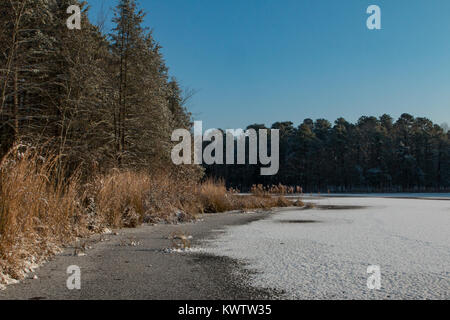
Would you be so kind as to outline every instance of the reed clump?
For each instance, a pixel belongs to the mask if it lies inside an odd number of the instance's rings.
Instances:
[[[8,279],[22,279],[27,272],[61,250],[63,246],[77,241],[94,233],[101,233],[107,228],[133,228],[145,223],[157,223],[162,222],[177,223],[195,220],[201,213],[216,213],[236,210],[267,209],[275,207],[294,206],[293,202],[280,195],[273,196],[266,190],[258,191],[251,195],[242,195],[236,190],[226,188],[224,181],[209,179],[202,182],[188,176],[162,171],[156,173],[115,169],[103,174],[95,174],[88,179],[81,179],[77,171],[68,175],[62,163],[61,157],[25,146],[19,145],[11,150],[0,162],[0,284]]]

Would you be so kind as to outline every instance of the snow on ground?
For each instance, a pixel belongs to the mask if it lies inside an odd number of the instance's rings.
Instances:
[[[282,211],[265,220],[257,221],[247,225],[231,227],[215,241],[204,244],[208,252],[219,255],[224,255],[249,262],[248,268],[256,271],[251,284],[258,287],[267,287],[280,289],[286,291],[286,298],[295,299],[444,299],[450,299],[450,201],[434,200],[371,198],[324,198],[311,201],[323,206],[361,206],[356,209],[324,209],[324,207],[308,210],[296,210]],[[382,289],[378,290],[369,290],[367,286],[367,268],[371,265],[380,265]]]

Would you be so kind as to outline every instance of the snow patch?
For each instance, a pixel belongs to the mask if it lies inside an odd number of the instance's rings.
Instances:
[[[201,248],[167,248],[162,251],[165,253],[169,253],[167,254],[176,253],[195,253],[202,252],[205,250]]]
[[[259,220],[246,225],[229,227],[225,233],[212,241],[204,242],[207,252],[215,255],[226,256],[248,262],[248,268],[257,271],[252,278],[250,285],[285,290],[289,299],[434,299],[450,299],[450,232],[450,201],[438,200],[364,198],[344,198],[323,198],[312,201],[323,206],[360,206],[361,208],[348,210],[316,209],[281,211],[264,220]],[[382,282],[382,289],[378,291],[368,290],[367,285],[367,268],[370,264],[381,266]],[[319,223],[279,223],[280,220],[288,221],[301,220],[321,221]]]

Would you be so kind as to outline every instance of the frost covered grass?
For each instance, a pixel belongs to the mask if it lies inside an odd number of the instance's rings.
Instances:
[[[258,193],[247,196],[243,196],[227,190],[223,181],[217,181],[209,179],[200,186],[200,194],[199,198],[203,208],[203,212],[207,213],[224,212],[234,210],[266,209],[277,207],[303,206],[303,202],[299,201],[294,202],[287,199],[283,196],[273,196],[268,193]]]
[[[89,185],[86,194],[87,202],[94,206],[93,211],[100,221],[100,226],[106,225],[113,228],[126,227],[135,227],[142,222],[142,216],[145,214],[144,199],[146,191],[150,189],[151,182],[149,176],[143,173],[129,172],[131,171],[122,172],[116,170],[108,175],[96,176],[93,183]]]
[[[161,222],[176,223],[194,220],[202,213],[212,213],[236,210],[262,209],[291,206],[293,202],[283,197],[255,196],[242,196],[228,190],[222,181],[207,180],[202,183],[191,178],[166,172],[150,173],[115,169],[108,173],[95,175],[87,182],[82,183],[77,173],[67,177],[62,174],[60,158],[53,155],[46,155],[40,151],[20,146],[11,151],[0,163],[0,284],[23,278],[46,259],[60,251],[62,247],[95,233],[101,233],[112,228],[136,227],[143,223],[157,223]]]
[[[82,235],[83,224],[77,204],[77,188],[80,183],[76,174],[68,179],[63,179],[57,170],[58,164],[58,158],[53,156],[43,157],[32,151],[20,152],[19,146],[8,154],[2,161],[0,165],[0,274],[6,274],[15,279],[22,278],[32,265],[40,264],[44,258],[57,252],[61,244],[70,241],[73,237]]]

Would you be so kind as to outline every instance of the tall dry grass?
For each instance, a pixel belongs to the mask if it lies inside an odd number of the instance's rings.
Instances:
[[[135,227],[142,221],[142,217],[145,211],[144,205],[146,193],[150,190],[151,183],[148,174],[128,171],[122,172],[118,170],[114,170],[113,172],[105,176],[99,176],[94,179],[93,184],[93,194],[97,209],[96,213],[100,220],[100,224],[116,228],[125,226],[128,227]]]
[[[295,203],[287,199],[283,195],[277,196],[271,195],[269,192],[262,190],[262,192],[256,192],[251,195],[239,195],[232,191],[228,191],[223,180],[217,180],[209,179],[201,184],[198,198],[200,201],[203,208],[203,212],[208,213],[224,212],[234,210],[267,209],[277,207],[302,206],[304,204],[300,201]]]
[[[82,230],[82,221],[77,200],[77,189],[79,182],[76,174],[66,179],[60,176],[58,157],[52,156],[39,156],[36,152],[28,150],[21,151],[20,145],[9,152],[0,163],[0,272],[6,273],[19,278],[25,261],[39,263],[41,258],[55,252],[61,244],[70,240]]]
[[[144,222],[182,222],[194,218],[197,213],[201,212],[201,207],[197,198],[197,184],[189,179],[177,177],[165,172],[152,174],[140,172],[114,170],[106,175],[97,176],[86,189],[84,197],[95,203],[95,208],[97,219],[101,226],[106,226],[115,228],[126,227],[135,227]]]
[[[68,177],[62,175],[61,162],[57,156],[43,154],[37,150],[18,146],[11,151],[0,162],[0,286],[2,282],[2,275],[8,275],[16,279],[22,278],[30,264],[38,264],[57,252],[65,244],[69,243],[79,237],[85,237],[93,233],[101,232],[106,228],[136,227],[144,222],[155,223],[162,222],[177,223],[195,219],[198,214],[224,212],[234,210],[264,209],[291,206],[294,204],[282,196],[270,196],[265,192],[259,195],[242,196],[231,190],[227,190],[223,181],[207,180],[201,183],[194,178],[172,172],[147,173],[113,169],[109,174],[94,175],[88,183],[82,184],[77,173]]]
[[[280,183],[277,185],[265,186],[261,184],[255,185],[252,186],[250,191],[253,195],[260,196],[284,195],[289,194],[302,194],[303,192],[303,188],[299,186],[285,186]]]
[[[229,211],[233,210],[237,207],[232,198],[232,194],[228,192],[223,181],[221,180],[217,181],[213,179],[208,179],[199,186],[198,191],[198,200],[200,204],[203,213],[217,213]]]

